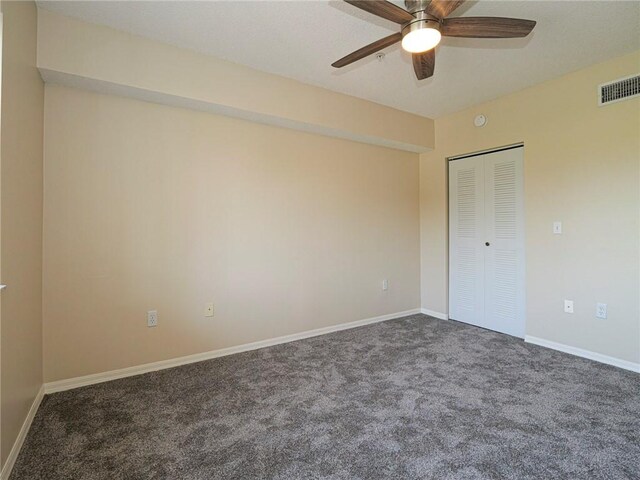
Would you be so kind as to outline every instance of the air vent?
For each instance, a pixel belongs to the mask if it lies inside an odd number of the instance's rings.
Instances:
[[[615,81],[600,85],[598,89],[599,95],[599,100],[598,104],[601,106],[627,99],[640,95],[640,75],[633,75],[635,76],[626,77]]]

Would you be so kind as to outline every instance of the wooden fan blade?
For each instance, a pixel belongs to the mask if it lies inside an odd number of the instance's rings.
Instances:
[[[408,22],[414,20],[413,15],[392,3],[385,0],[345,0],[346,2],[366,11],[399,24],[403,24]]]
[[[333,67],[340,68],[352,63],[387,47],[401,41],[402,37],[402,33],[396,33],[378,40],[355,51],[337,61],[332,64]]]
[[[427,13],[431,15],[440,19],[443,19],[448,16],[456,9],[466,1],[464,0],[432,0],[427,9]]]
[[[420,80],[428,78],[432,76],[434,72],[435,64],[435,48],[422,53],[416,53],[412,54],[412,59],[415,73],[418,79]]]
[[[536,25],[535,21],[519,19],[495,17],[462,17],[460,18],[454,18],[444,19],[442,23],[441,30],[442,35],[454,37],[491,38],[509,38],[524,37],[528,35]]]

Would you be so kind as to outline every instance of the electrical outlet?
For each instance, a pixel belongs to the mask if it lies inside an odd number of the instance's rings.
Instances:
[[[384,279],[382,282],[382,289],[383,291],[387,291],[389,287],[389,283],[387,279]]]
[[[606,319],[607,317],[607,304],[603,303],[597,303],[596,310],[596,317],[602,319]]]
[[[212,303],[210,303],[205,306],[205,311],[204,316],[207,317],[213,317],[214,315],[214,304]]]
[[[564,312],[566,313],[573,314],[574,312],[574,308],[573,301],[569,300],[564,300]]]
[[[152,310],[147,312],[147,326],[149,327],[153,327],[157,326],[158,322],[158,314],[156,310]]]

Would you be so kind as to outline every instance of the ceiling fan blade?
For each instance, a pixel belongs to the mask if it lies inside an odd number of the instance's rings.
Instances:
[[[414,20],[413,15],[392,3],[385,0],[345,0],[346,2],[366,11],[399,24],[403,24],[408,22]]]
[[[443,19],[448,16],[456,9],[466,1],[464,0],[432,0],[427,9],[427,13],[440,19]]]
[[[435,62],[435,48],[422,53],[412,54],[412,59],[415,73],[418,79],[420,80],[428,78],[432,76],[434,72]]]
[[[493,17],[462,17],[444,19],[442,23],[441,30],[442,35],[454,37],[491,38],[511,38],[524,37],[528,35],[536,25],[535,21],[520,19]]]
[[[396,33],[383,38],[361,48],[333,63],[332,66],[336,68],[340,68],[352,63],[374,53],[398,42],[402,39],[402,33]]]

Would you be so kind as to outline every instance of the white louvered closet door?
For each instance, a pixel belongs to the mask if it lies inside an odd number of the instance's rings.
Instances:
[[[524,337],[525,329],[523,173],[523,148],[519,147],[451,161],[449,165],[450,213],[450,318],[519,337]]]
[[[484,301],[484,244],[485,240],[484,209],[484,191],[485,187],[483,163],[474,157],[449,162],[450,199],[450,288],[449,293],[450,301],[449,316],[454,319],[476,325],[483,323]]]

